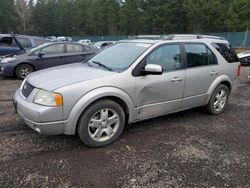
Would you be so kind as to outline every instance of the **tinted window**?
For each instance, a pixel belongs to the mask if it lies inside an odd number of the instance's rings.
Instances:
[[[25,38],[18,38],[16,39],[20,42],[18,43],[22,43],[20,44],[25,48],[31,48],[32,46],[30,40]],[[15,44],[14,45],[14,46],[18,46]],[[13,39],[14,44],[15,43],[15,42]]]
[[[0,39],[0,46],[11,46],[13,42],[13,41],[12,37],[3,37],[1,38]]]
[[[82,45],[74,44],[67,44],[67,51],[68,53],[72,53],[83,52],[83,48]]]
[[[57,54],[64,53],[64,44],[57,44],[55,45],[51,45],[42,49],[41,50],[42,53],[47,54]]]
[[[238,57],[236,53],[233,49],[229,44],[221,43],[214,43],[212,44],[215,49],[223,56],[228,63],[238,62]]]
[[[146,59],[146,64],[157,64],[162,66],[164,72],[169,71],[170,71],[183,68],[182,67],[181,62],[181,53],[180,46],[178,45],[167,45],[158,48],[151,53]]]
[[[35,45],[38,46],[43,44],[49,42],[49,41],[41,39],[34,39]]]
[[[217,64],[217,60],[215,56],[210,49],[208,49],[205,45],[201,44],[185,44],[185,47],[187,55],[187,66],[190,67],[204,66],[206,65]]]

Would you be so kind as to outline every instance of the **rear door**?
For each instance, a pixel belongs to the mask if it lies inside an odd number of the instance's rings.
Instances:
[[[214,80],[218,77],[219,73],[219,67],[218,62],[216,57],[213,53],[205,44],[201,43],[183,43],[186,54],[186,78],[185,87],[182,105],[182,109],[184,109],[202,105],[205,104],[207,97],[207,92]]]
[[[87,57],[91,54],[93,54],[94,53],[90,52],[90,48],[86,46],[80,44],[70,43],[68,44],[66,44],[66,62],[65,62],[66,64],[78,62],[84,61],[86,58]]]

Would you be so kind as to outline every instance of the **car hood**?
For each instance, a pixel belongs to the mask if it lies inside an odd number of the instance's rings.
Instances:
[[[119,73],[104,70],[97,68],[88,66],[88,65],[81,63],[74,63],[74,64],[59,66],[35,72],[27,76],[26,80],[32,85],[37,88],[39,88],[50,91],[72,84],[76,83],[93,79],[95,79],[107,76],[114,74],[118,74]]]

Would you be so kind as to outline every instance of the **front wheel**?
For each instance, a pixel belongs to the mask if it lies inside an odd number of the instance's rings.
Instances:
[[[111,100],[102,100],[96,102],[89,107],[84,112],[80,118],[77,129],[78,134],[80,138],[87,146],[92,147],[101,147],[110,144],[116,140],[121,134],[125,124],[125,115],[123,110],[120,105],[115,102]]]
[[[227,86],[223,84],[220,84],[214,91],[210,99],[208,104],[207,104],[206,108],[209,113],[214,115],[222,113],[225,109],[228,102],[229,96],[229,90]]]
[[[15,71],[15,74],[17,78],[22,80],[26,78],[27,75],[33,72],[34,72],[34,68],[30,65],[26,64],[21,64],[20,66],[19,64]]]

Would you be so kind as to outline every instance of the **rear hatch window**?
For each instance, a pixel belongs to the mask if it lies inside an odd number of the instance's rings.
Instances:
[[[228,44],[224,43],[212,43],[212,45],[224,58],[228,63],[234,63],[239,61],[238,57],[236,53],[232,47]]]

